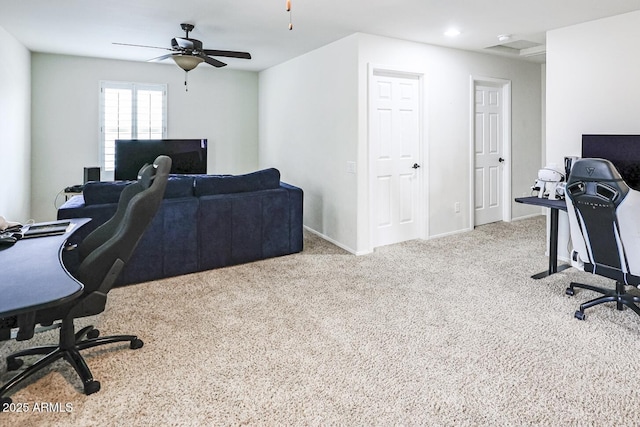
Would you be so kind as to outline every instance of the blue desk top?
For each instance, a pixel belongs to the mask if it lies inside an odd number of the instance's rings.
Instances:
[[[43,237],[23,238],[12,246],[0,248],[0,318],[12,316],[65,303],[82,294],[83,285],[70,275],[62,263],[61,254],[65,243],[71,234],[91,220],[86,218],[70,219],[71,224],[64,234]]]
[[[566,211],[567,209],[565,200],[550,200],[547,198],[540,198],[536,196],[527,197],[515,198],[515,201],[519,203],[534,205],[539,206]]]

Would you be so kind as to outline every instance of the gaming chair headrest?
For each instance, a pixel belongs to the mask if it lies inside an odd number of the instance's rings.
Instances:
[[[144,188],[149,188],[155,176],[156,171],[154,165],[148,164],[143,166],[138,173],[137,180],[140,185]]]
[[[137,179],[139,184],[141,184],[144,189],[149,188],[155,178],[157,173],[166,174],[168,173],[171,167],[171,159],[167,156],[159,156],[155,159],[153,164],[148,164],[142,167],[138,173]]]
[[[172,162],[171,158],[165,155],[159,155],[154,161],[154,165],[157,169],[157,173],[162,175],[167,174],[169,174],[171,170]]]
[[[587,158],[577,160],[573,165],[569,176],[568,183],[577,181],[590,182],[624,182],[616,168],[609,160],[596,158]]]
[[[573,165],[566,186],[566,193],[574,198],[577,196],[584,194],[597,196],[604,199],[612,201],[617,205],[621,202],[631,189],[625,182],[615,167],[609,160],[596,158],[586,158],[576,161]]]

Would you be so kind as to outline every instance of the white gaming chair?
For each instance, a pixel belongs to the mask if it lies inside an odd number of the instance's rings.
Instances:
[[[606,302],[616,302],[618,311],[627,306],[640,316],[640,308],[635,304],[640,302],[640,298],[625,292],[625,286],[640,286],[640,192],[630,188],[624,181],[612,163],[603,159],[582,159],[575,162],[568,178],[565,191],[571,238],[573,244],[572,261],[573,266],[616,281],[616,289],[608,289],[572,282],[566,290],[566,295],[574,295],[574,288],[584,288],[604,295],[582,304],[575,313],[575,317],[581,320],[585,319],[584,309]]]

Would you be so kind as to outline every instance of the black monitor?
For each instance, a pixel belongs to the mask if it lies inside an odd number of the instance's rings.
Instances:
[[[161,140],[119,139],[115,141],[115,180],[135,180],[140,169],[143,165],[152,163],[158,155],[168,155],[172,160],[171,174],[207,174],[207,139],[165,139]]]
[[[640,190],[640,135],[604,134],[586,134],[582,136],[582,158],[602,158],[611,161],[627,184],[633,189]]]

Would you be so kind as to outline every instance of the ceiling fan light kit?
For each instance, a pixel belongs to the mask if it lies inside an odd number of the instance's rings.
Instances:
[[[250,53],[233,51],[204,49],[201,41],[196,39],[189,38],[189,34],[194,28],[194,24],[182,23],[181,27],[185,32],[185,37],[178,37],[171,39],[171,48],[167,48],[123,43],[113,43],[121,45],[169,50],[173,52],[150,60],[148,61],[161,61],[170,58],[182,69],[187,73],[197,67],[200,63],[204,62],[218,68],[226,66],[227,64],[212,57],[212,56],[238,58],[243,59],[251,59]],[[185,89],[187,84],[185,75]]]
[[[172,58],[176,64],[186,72],[190,71],[195,68],[204,61],[201,57],[181,54],[172,55]]]

